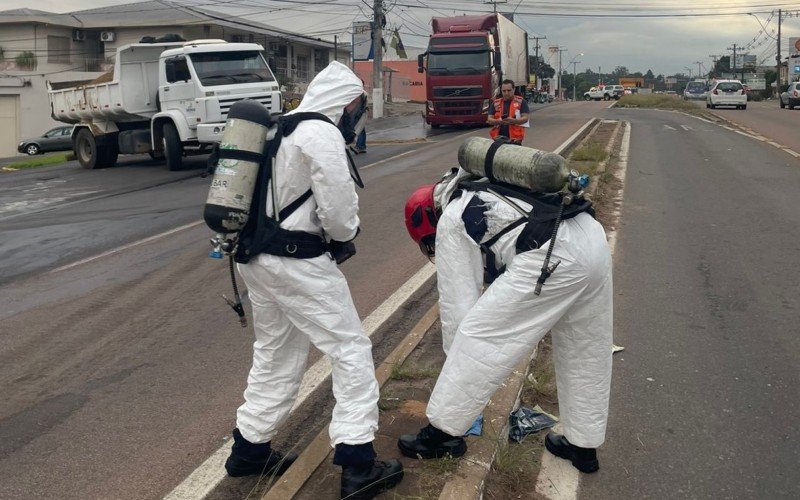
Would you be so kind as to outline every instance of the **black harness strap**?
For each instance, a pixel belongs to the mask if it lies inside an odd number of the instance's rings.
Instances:
[[[279,213],[279,220],[284,220],[287,218],[313,195],[312,189],[308,189],[308,190],[296,199],[291,203],[282,209]]]
[[[496,153],[500,146],[504,145],[506,143],[503,141],[494,141],[489,147],[487,151],[485,160],[484,164],[484,168],[485,176],[493,183],[497,181],[493,173],[493,160]]]
[[[217,152],[217,158],[222,159],[231,159],[247,161],[261,164],[264,160],[266,156],[262,153],[257,153],[244,150],[228,149],[219,148]]]

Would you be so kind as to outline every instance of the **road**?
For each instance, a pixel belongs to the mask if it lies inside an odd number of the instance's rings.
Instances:
[[[771,101],[749,102],[745,111],[726,108],[719,108],[711,111],[716,114],[748,129],[761,136],[800,153],[800,135],[797,130],[800,123],[800,107],[790,111],[788,108],[780,109],[777,101]]]
[[[609,428],[606,444],[600,450],[601,472],[581,478],[581,499],[639,498],[800,498],[797,466],[800,460],[800,328],[796,319],[800,308],[800,224],[797,217],[797,194],[800,190],[800,161],[773,146],[682,114],[621,109],[608,111],[605,116],[629,120],[632,125],[631,148],[615,258],[615,342],[627,348],[615,356]],[[760,120],[759,107],[731,113],[732,118]],[[789,116],[774,109],[773,115]]]
[[[2,177],[5,220],[0,219],[4,237],[0,249],[10,261],[3,267],[0,359],[0,498],[161,498],[221,445],[233,426],[249,366],[251,333],[238,327],[234,315],[218,296],[230,288],[225,264],[207,258],[209,231],[199,221],[209,181],[198,177],[199,169],[174,174],[136,162],[106,171],[45,169],[22,177]],[[487,135],[487,128],[445,132],[422,143],[376,145],[358,159],[367,188],[360,193],[362,232],[357,242],[358,255],[343,265],[359,312],[364,318],[427,262],[406,234],[401,213],[406,195],[421,183],[433,182],[456,163],[456,148],[466,135]],[[571,103],[538,109],[526,145],[553,150],[608,103]],[[56,175],[68,182],[48,186],[50,198],[67,184],[72,194],[55,204],[14,206],[14,194]],[[112,185],[111,177],[126,186],[117,193],[94,187]],[[147,168],[158,180],[140,177]],[[148,182],[152,185],[131,189],[138,182]],[[164,237],[142,240],[172,230]],[[376,131],[375,138],[386,139],[387,135]]]

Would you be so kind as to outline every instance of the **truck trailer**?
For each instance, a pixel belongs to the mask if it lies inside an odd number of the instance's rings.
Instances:
[[[279,85],[262,55],[263,47],[250,43],[229,43],[223,40],[196,40],[187,42],[145,43],[129,44],[118,48],[111,80],[91,82],[56,90],[49,86],[51,114],[55,120],[75,124],[72,133],[73,149],[81,166],[90,169],[113,166],[119,154],[149,153],[153,158],[165,158],[169,170],[181,169],[183,157],[190,154],[204,154],[221,140],[229,108],[238,100],[253,99],[263,104],[272,113],[280,112],[282,103]]]
[[[434,17],[427,51],[418,57],[418,71],[426,74],[426,87],[427,99],[425,113],[426,122],[435,128],[441,125],[478,125],[486,122],[490,101],[499,95],[500,83],[505,79],[513,79],[518,94],[523,95],[529,80],[528,37],[525,31],[501,14],[490,14],[477,16]]]

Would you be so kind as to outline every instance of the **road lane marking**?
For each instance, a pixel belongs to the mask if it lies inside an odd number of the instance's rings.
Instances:
[[[205,498],[227,475],[223,465],[230,452],[229,440],[196,469],[179,485],[163,498],[167,500],[193,500]],[[435,268],[432,263],[427,263],[405,283],[371,313],[367,318],[362,321],[362,326],[367,336],[371,336],[376,331],[430,278],[435,274]],[[290,412],[290,416],[331,373],[331,364],[325,355],[317,361],[304,375],[296,401]]]
[[[677,129],[670,126],[671,125],[663,124],[664,128],[671,130],[677,130]]]
[[[147,243],[154,241],[161,238],[199,225],[204,223],[203,219],[181,226],[172,229],[122,246],[72,263],[52,270],[49,273],[56,273],[82,265],[126,250]]]
[[[579,489],[580,473],[568,461],[557,457],[546,451],[543,451],[540,470],[535,485],[535,491],[549,500],[576,500]],[[626,127],[622,139],[618,161],[618,168],[616,174],[622,185],[615,199],[617,206],[612,216],[612,220],[620,221],[618,215],[621,210],[621,201],[624,196],[624,189],[630,148],[631,126],[630,122],[625,122]],[[616,248],[617,236],[617,228],[609,228],[607,232],[608,243],[613,257]],[[554,432],[560,432],[560,423],[554,428]]]
[[[691,127],[687,125],[680,125],[683,130],[687,131],[691,131],[693,130],[692,127]]]

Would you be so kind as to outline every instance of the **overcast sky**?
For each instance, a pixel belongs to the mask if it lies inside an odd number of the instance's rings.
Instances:
[[[777,16],[770,13],[780,8],[793,12],[795,16],[784,19],[782,30],[782,55],[786,57],[789,37],[800,37],[800,2],[757,0],[666,0],[646,1],[624,0],[618,2],[590,0],[510,0],[496,3],[499,12],[515,12],[515,21],[533,36],[547,37],[539,42],[545,52],[548,45],[556,45],[568,50],[561,55],[564,69],[570,60],[578,60],[577,72],[589,67],[595,72],[607,72],[624,65],[632,72],[652,70],[655,74],[691,73],[697,75],[699,61],[704,72],[711,68],[711,55],[729,55],[731,45],[743,46],[763,64],[775,64]],[[372,0],[179,0],[178,3],[191,4],[248,17],[283,29],[328,39],[337,33],[341,39],[349,40],[351,22],[370,18]],[[389,27],[398,27],[405,45],[425,47],[431,17],[491,12],[493,5],[482,0],[383,0],[388,9],[387,20]],[[28,0],[0,0],[1,10],[25,7],[54,12],[65,12],[102,6],[136,3],[130,0]],[[557,58],[550,62],[557,69]],[[698,14],[714,14],[709,16],[689,16]]]

